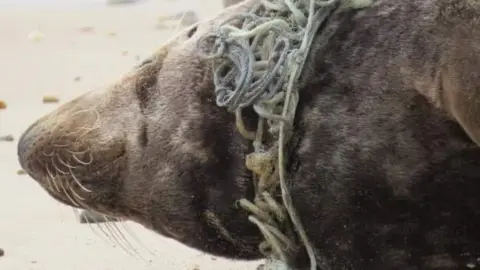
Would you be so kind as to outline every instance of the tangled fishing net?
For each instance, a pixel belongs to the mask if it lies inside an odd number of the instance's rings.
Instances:
[[[319,29],[333,13],[342,8],[362,8],[371,4],[369,0],[360,1],[322,0],[259,0],[248,13],[237,14],[220,24],[216,32],[199,40],[199,48],[212,48],[202,56],[211,61],[213,66],[216,101],[217,105],[235,113],[238,130],[244,136],[253,141],[254,151],[246,157],[246,166],[254,173],[256,188],[256,195],[253,202],[243,199],[239,200],[239,206],[250,212],[249,220],[258,226],[266,240],[260,245],[260,250],[271,262],[266,269],[285,270],[290,269],[293,258],[299,249],[295,240],[297,235],[310,258],[310,269],[327,269],[327,265],[321,265],[323,260],[314,251],[293,206],[285,178],[286,154],[284,149],[293,132],[293,122],[299,98],[298,82],[300,78],[313,41]],[[256,132],[246,130],[242,118],[242,109],[252,106],[259,118]],[[281,191],[282,203],[277,202],[272,195],[279,186]],[[269,143],[265,142],[264,136],[267,131],[275,140]]]

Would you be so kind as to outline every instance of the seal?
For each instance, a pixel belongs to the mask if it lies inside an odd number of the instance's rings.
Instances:
[[[478,95],[480,60],[480,2],[471,0],[375,0],[370,8],[358,11],[343,10],[333,14],[321,31],[330,34],[328,42],[315,42],[304,72],[312,76],[301,89],[287,171],[293,204],[317,253],[324,258],[327,269],[368,270],[400,269],[405,270],[434,269],[447,270],[475,268],[480,257],[480,165]],[[237,132],[233,115],[215,104],[211,69],[194,48],[201,36],[211,32],[219,21],[246,10],[257,1],[248,0],[225,10],[216,17],[190,27],[162,47],[141,65],[106,89],[87,93],[61,106],[32,124],[24,133],[18,143],[18,157],[23,168],[49,194],[65,204],[135,221],[160,234],[207,253],[234,259],[255,259],[260,257],[257,246],[262,240],[257,228],[248,222],[247,214],[235,206],[236,199],[243,198],[252,199],[254,195],[252,177],[245,167],[245,155],[251,152],[251,144]],[[246,112],[244,116],[247,129],[254,130],[256,121],[255,114]],[[300,253],[296,261],[298,269],[302,269],[309,260]]]

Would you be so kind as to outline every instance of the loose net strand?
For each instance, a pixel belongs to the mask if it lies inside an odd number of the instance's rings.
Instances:
[[[260,0],[247,12],[236,15],[222,22],[214,33],[206,36],[199,40],[198,47],[203,57],[211,62],[214,76],[216,104],[235,114],[237,128],[244,137],[253,141],[254,151],[246,156],[246,167],[253,172],[256,191],[253,203],[246,199],[240,199],[237,205],[250,213],[249,220],[257,226],[266,240],[260,244],[260,250],[271,262],[268,269],[289,270],[298,248],[295,244],[295,234],[299,237],[309,257],[311,270],[317,270],[317,265],[322,269],[330,269],[319,256],[315,253],[292,202],[286,179],[286,165],[287,161],[285,147],[293,134],[295,112],[299,101],[299,81],[306,59],[318,30],[337,9],[343,7],[363,8],[370,4],[371,0]],[[259,117],[257,130],[253,132],[246,130],[242,117],[242,109],[252,107]],[[272,195],[279,185],[281,192],[282,204],[278,203]],[[267,130],[276,141],[268,145],[263,140]],[[240,22],[241,28],[236,27]],[[289,226],[288,219],[292,222]]]

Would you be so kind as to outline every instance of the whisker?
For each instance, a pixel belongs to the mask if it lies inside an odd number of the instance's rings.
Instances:
[[[80,205],[73,199],[65,188],[62,181],[60,181],[60,185],[64,193],[67,197],[72,203],[73,204],[76,206],[80,207]]]
[[[96,129],[101,126],[101,119],[100,114],[97,109],[94,109],[95,115],[96,113],[96,117],[95,126],[91,128],[93,129]]]
[[[75,191],[72,187],[71,187],[69,182],[67,182],[67,185],[69,189],[75,197],[76,197],[82,201],[86,200],[76,192]]]
[[[72,117],[78,114],[88,112],[92,110],[90,109],[82,109],[80,110],[79,110],[71,114],[71,118]]]
[[[67,149],[66,151],[72,154],[83,154],[87,152],[88,151],[90,150],[88,148],[83,151],[74,151]]]
[[[69,172],[61,170],[59,166],[58,166],[55,161],[56,159],[54,158],[59,156],[57,154],[56,156],[52,156],[51,158],[52,164],[54,168],[56,171],[61,173],[65,175],[69,174],[67,173]]]
[[[113,236],[114,240],[113,238],[112,240],[112,235],[106,232],[103,228],[101,223],[99,223],[95,222],[95,224],[100,230],[103,234],[103,235],[107,237],[108,240],[107,243],[111,244],[115,247],[116,246],[114,239],[115,239]]]
[[[92,163],[93,161],[93,156],[90,151],[89,154],[90,160],[87,162],[83,161],[74,154],[76,153],[72,153],[72,157],[79,163],[83,165],[88,165]]]
[[[180,29],[182,22],[185,18],[185,16],[187,12],[188,11],[183,11],[182,15],[178,21],[176,26],[171,29],[171,31],[173,31],[176,35],[180,30]]]
[[[90,221],[91,220],[87,218],[86,220],[88,225],[96,235],[102,239],[106,244],[112,244],[111,241],[111,240],[107,233],[97,224],[96,222],[97,226],[103,234],[103,236],[96,230]],[[81,201],[78,202],[83,209],[89,209],[89,207]],[[85,210],[87,213],[88,215],[88,210]],[[106,235],[106,239],[105,237]]]
[[[56,190],[59,192],[61,192],[61,191],[57,184],[55,180],[55,178],[50,170],[48,165],[45,166],[48,176],[49,174],[50,179],[53,183],[53,186],[54,184]]]
[[[64,148],[69,146],[69,144],[67,143],[63,144],[53,143],[53,146],[60,148]]]
[[[78,168],[80,166],[75,166],[71,165],[68,163],[62,160],[60,156],[57,156],[58,159],[61,164],[70,169],[74,168]]]
[[[100,238],[107,244],[111,244],[111,241],[107,240],[108,239],[109,239],[108,235],[104,232],[103,231],[100,226],[100,229],[103,233],[104,235],[102,236],[103,235],[97,232],[99,231],[95,230],[95,229],[91,222],[87,219],[87,223],[90,228],[91,228],[95,235],[96,235]],[[108,237],[107,238],[106,240],[105,235]]]
[[[72,114],[70,117],[73,117],[78,114],[83,113],[94,112],[96,116],[96,118],[92,126],[93,127],[83,127],[81,126],[68,133],[67,136],[78,137],[83,137],[90,132],[100,127],[101,125],[100,116],[99,112],[95,109],[91,108],[93,109],[86,109],[80,110]]]
[[[53,186],[51,182],[52,181],[51,178],[51,174],[49,173],[48,166],[45,166],[45,167],[47,171],[48,175],[47,175],[42,178],[46,180],[44,181],[46,181],[48,185],[48,189],[51,190],[53,190]]]
[[[46,153],[44,149],[42,152],[44,156],[50,157],[54,155],[55,154],[55,150],[51,150],[53,151],[50,153]]]
[[[121,242],[118,238],[118,236],[115,232],[110,225],[111,225],[111,222],[106,222],[105,225],[108,229],[111,234],[111,235],[120,248],[128,254],[133,257],[135,257],[135,254],[131,253]]]
[[[97,232],[94,228],[94,227],[90,221],[91,220],[87,218],[87,222],[89,226],[95,234],[101,238],[104,242],[110,245],[112,244],[112,239],[111,238],[109,234],[105,231],[99,223],[95,222],[95,224],[100,231],[102,232],[103,236]],[[90,208],[85,204],[81,201],[79,201],[80,207],[81,207],[86,210],[88,215],[89,214],[88,212]],[[115,245],[115,243],[113,243],[114,247]],[[106,238],[102,237],[105,236]]]
[[[69,168],[69,170],[70,174],[76,183],[80,188],[86,192],[91,192],[93,191],[85,187],[75,175],[72,170],[72,169]]]
[[[101,121],[99,112],[95,109],[92,111],[95,113],[96,117],[96,119],[92,127],[89,128],[85,127],[80,127],[74,132],[78,132],[84,130],[85,132],[78,136],[81,137],[82,137],[86,135],[90,132],[97,129],[101,126]]]
[[[125,230],[129,236],[130,235],[145,251],[146,251],[155,257],[158,255],[155,253],[144,244],[138,237],[130,228],[126,222],[122,222],[122,225]]]
[[[95,223],[97,226],[108,239],[109,239],[111,245],[112,243],[115,247],[116,246],[115,242],[112,238],[112,235],[106,232],[103,228],[101,223]]]
[[[133,252],[135,256],[136,257],[145,262],[147,262],[147,260],[141,256],[137,249],[135,248],[125,235],[124,235],[115,222],[111,223],[111,224],[118,233],[119,234],[121,239],[123,239],[123,241],[129,246],[126,248],[130,248]]]
[[[115,246],[118,244],[114,243],[119,241],[115,241],[116,239],[111,233],[111,231],[109,227],[107,227],[108,231],[108,232],[104,230],[101,223],[95,222],[95,223],[100,230],[107,238],[109,243],[114,245]],[[87,214],[90,215],[90,212],[88,212],[90,208],[85,206],[84,209],[87,209]],[[91,215],[92,218],[95,219],[96,219],[95,217]],[[83,205],[83,203],[81,202],[79,203]]]

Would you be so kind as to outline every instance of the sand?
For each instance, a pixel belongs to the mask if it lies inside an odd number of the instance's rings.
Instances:
[[[259,262],[234,262],[214,257],[188,248],[174,241],[160,236],[132,222],[117,223],[118,228],[83,224],[79,223],[72,208],[60,204],[50,197],[28,175],[16,175],[19,167],[16,154],[16,142],[21,134],[34,120],[72,98],[92,89],[104,86],[129,70],[156,49],[174,31],[166,27],[158,27],[157,18],[163,15],[182,11],[182,7],[194,8],[201,19],[221,10],[220,0],[182,1],[154,0],[139,4],[111,7],[100,4],[70,7],[65,6],[0,6],[0,99],[6,102],[7,108],[0,111],[0,136],[13,135],[14,141],[0,141],[0,247],[5,253],[0,259],[0,270],[49,269],[133,270],[152,269],[179,270],[200,269],[213,270],[255,269]],[[44,104],[41,99],[46,95],[57,97],[61,102]]]

